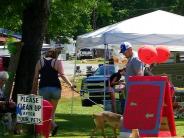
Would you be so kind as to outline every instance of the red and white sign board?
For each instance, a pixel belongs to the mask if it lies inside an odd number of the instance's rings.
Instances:
[[[161,137],[176,136],[176,131],[174,119],[174,115],[172,105],[172,96],[173,92],[170,86],[171,86],[169,81],[167,77],[165,76],[135,76],[133,77],[129,77],[127,96],[125,107],[123,125],[122,132],[131,132],[132,129],[138,129],[141,137]]]

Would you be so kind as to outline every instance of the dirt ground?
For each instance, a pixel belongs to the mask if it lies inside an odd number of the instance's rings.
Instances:
[[[61,97],[67,98],[71,98],[72,96],[72,92],[74,95],[74,97],[81,96],[79,94],[71,90],[71,88],[64,82],[62,82],[62,88]]]

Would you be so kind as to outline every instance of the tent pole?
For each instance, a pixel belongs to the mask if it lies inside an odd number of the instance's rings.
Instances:
[[[75,58],[74,69],[73,82],[72,80],[74,86],[76,74],[76,67],[77,57],[77,53],[76,55],[77,51],[77,47],[76,43],[74,43],[75,49]],[[73,106],[74,102],[73,104],[74,96],[74,92],[72,92],[71,106],[71,116],[73,113]]]
[[[107,92],[106,88],[107,90],[106,85],[106,79],[105,81],[106,75],[106,62],[108,51],[108,44],[104,44],[104,51],[105,49],[104,54],[104,98],[103,102],[104,110],[105,110],[106,96],[106,90]]]

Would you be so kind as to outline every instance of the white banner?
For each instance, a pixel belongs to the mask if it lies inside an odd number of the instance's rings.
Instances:
[[[17,100],[17,104],[16,111],[17,121],[18,123],[35,124],[42,124],[42,113],[43,107],[42,103],[43,99],[42,96],[32,95],[28,95],[18,94]]]

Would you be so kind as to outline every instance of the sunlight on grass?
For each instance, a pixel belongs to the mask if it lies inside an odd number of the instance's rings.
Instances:
[[[81,104],[80,97],[75,97],[73,100],[73,109],[72,106],[72,99],[61,99],[56,112],[56,121],[59,126],[60,126],[59,129],[58,133],[57,138],[62,137],[75,137],[79,136],[80,138],[83,137],[89,137],[94,126],[92,115],[94,113],[102,111],[102,109],[101,108],[97,106],[87,107],[82,107]],[[100,135],[98,132],[97,135]],[[71,110],[72,108],[73,110],[73,111]],[[63,120],[65,121],[62,121]]]
[[[91,134],[92,129],[94,128],[94,124],[92,116],[93,113],[101,112],[102,110],[103,109],[97,106],[87,107],[82,107],[81,104],[80,97],[75,97],[73,103],[73,111],[71,114],[72,100],[73,99],[66,99],[62,98],[58,106],[57,111],[56,117],[56,121],[59,126],[59,129],[57,137],[52,137],[55,138],[89,138],[89,137]],[[177,133],[178,136],[183,136],[184,134],[184,119],[176,119],[176,123]],[[105,132],[108,136],[112,136],[112,132],[111,128],[107,127],[107,129],[105,129]],[[100,138],[101,132],[99,132],[101,131],[97,132],[96,136]]]
[[[175,119],[175,122],[177,131],[177,135],[180,136],[184,136],[184,119]]]
[[[102,108],[101,108],[96,105],[97,106],[87,107],[83,107],[81,106],[81,102],[80,97],[75,97],[73,100],[73,114],[85,114],[92,115],[93,113],[102,111]],[[72,98],[70,99],[63,99],[65,98],[61,99],[60,104],[59,104],[57,109],[57,113],[70,114],[71,114],[72,104]]]
[[[103,109],[97,106],[87,107],[82,107],[81,105],[81,101],[80,97],[76,97],[74,98],[73,99],[73,108],[70,107],[72,107],[72,99],[62,98],[57,108],[56,115],[55,120],[56,118],[56,123],[58,124],[59,128],[57,136],[50,138],[89,138],[91,134],[93,128],[95,127],[92,116],[93,113],[101,112],[102,110]],[[175,119],[176,126],[177,132],[177,136],[184,136],[184,119]],[[106,135],[108,136],[112,136],[112,129],[109,127],[108,126],[105,130]],[[9,138],[25,138],[25,136],[20,136],[16,135],[18,136],[12,136]],[[96,135],[98,138],[101,138],[101,133],[99,130]],[[71,108],[72,109],[74,110],[72,112]],[[1,130],[1,125],[0,128]]]

